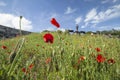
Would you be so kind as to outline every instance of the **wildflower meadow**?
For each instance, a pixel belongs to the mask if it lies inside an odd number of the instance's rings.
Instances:
[[[103,35],[97,34],[93,35],[87,34],[82,35],[65,33],[65,32],[60,33],[56,31],[52,32],[33,33],[29,35],[23,36],[18,36],[14,38],[2,40],[0,42],[0,80],[120,80],[120,39],[116,38],[109,38]],[[54,18],[51,19],[51,24],[56,27],[56,29],[60,27],[60,25]]]

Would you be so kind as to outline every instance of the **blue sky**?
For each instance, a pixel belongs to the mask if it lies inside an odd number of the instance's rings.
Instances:
[[[77,23],[79,26],[79,30],[90,31],[105,30],[116,29],[120,29],[120,0],[0,0],[0,15],[1,19],[0,20],[0,24],[3,25],[19,29],[19,16],[21,15],[23,16],[22,21],[22,29],[25,30],[35,32],[40,32],[47,29],[48,30],[56,30],[56,26],[55,28],[50,22],[51,18],[56,18],[56,19],[60,24],[61,25],[60,29],[63,30],[67,29],[71,29],[75,30],[76,27],[75,27]]]

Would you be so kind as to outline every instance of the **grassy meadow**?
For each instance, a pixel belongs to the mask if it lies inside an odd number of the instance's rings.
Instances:
[[[0,42],[0,80],[120,80],[120,39],[114,38],[110,38],[106,36],[102,35],[96,35],[98,34],[92,35],[88,34],[82,35],[69,34],[53,32],[50,33],[54,36],[54,40],[53,43],[48,43],[44,42],[43,35],[44,37],[45,32],[43,33],[35,33],[21,37],[19,36],[15,38],[2,40]]]

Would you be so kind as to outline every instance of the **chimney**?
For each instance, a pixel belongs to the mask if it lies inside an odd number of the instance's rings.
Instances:
[[[76,24],[76,32],[78,32],[78,28],[79,28],[78,24]]]

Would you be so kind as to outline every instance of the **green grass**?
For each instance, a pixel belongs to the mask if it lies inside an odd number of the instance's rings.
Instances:
[[[120,39],[114,38],[109,38],[105,36],[101,35],[93,35],[93,36],[88,34],[82,35],[77,35],[63,34],[65,33],[58,34],[54,32],[55,33],[52,33],[54,37],[54,43],[52,44],[45,43],[43,39],[43,35],[46,33],[36,33],[25,36],[20,37],[18,37],[11,39],[1,40],[0,42],[0,46],[6,45],[7,49],[4,49],[0,48],[0,80],[120,80]],[[14,60],[14,64],[9,62],[10,53],[12,52],[15,47],[17,43],[22,37],[24,37],[25,41],[20,51],[17,56],[19,56]],[[101,54],[105,57],[105,61],[102,63],[98,63],[96,60],[97,54]],[[115,64],[110,64],[106,61],[111,58],[115,60]],[[78,61],[81,56],[83,56],[87,58],[85,60],[81,60],[79,64]],[[96,52],[95,48],[100,48],[101,50],[100,52]],[[30,64],[34,64],[33,65],[32,69],[28,69]],[[22,70],[23,68],[27,68],[27,72],[23,72]],[[12,71],[9,75],[8,73],[11,67],[12,64]],[[46,63],[46,59],[49,59],[47,65]],[[57,37],[60,36],[60,39]]]

